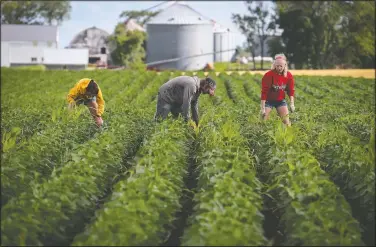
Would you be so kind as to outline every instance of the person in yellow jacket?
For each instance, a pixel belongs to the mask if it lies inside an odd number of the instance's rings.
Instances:
[[[105,103],[101,90],[96,82],[93,79],[85,78],[78,81],[73,88],[70,89],[67,99],[69,104],[67,109],[73,109],[77,105],[83,104],[87,106],[94,120],[98,127],[103,125],[102,115],[104,111],[104,107]]]

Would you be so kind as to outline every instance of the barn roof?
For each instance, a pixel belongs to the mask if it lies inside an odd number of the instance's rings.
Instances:
[[[1,41],[36,41],[49,42],[47,41],[58,42],[58,26],[37,25],[15,24],[1,24]]]
[[[107,39],[110,34],[104,30],[98,28],[94,26],[93,27],[83,30],[76,35],[70,43],[68,47],[69,48],[87,48],[89,49],[89,53],[90,55],[94,54],[98,54],[101,48],[103,47],[107,47]]]

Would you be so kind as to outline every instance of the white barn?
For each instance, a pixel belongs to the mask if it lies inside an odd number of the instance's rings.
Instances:
[[[49,69],[61,69],[65,68],[70,69],[85,69],[88,64],[88,49],[59,49],[58,38],[58,26],[30,25],[7,24],[1,24],[1,67],[10,67],[32,65],[44,65]]]

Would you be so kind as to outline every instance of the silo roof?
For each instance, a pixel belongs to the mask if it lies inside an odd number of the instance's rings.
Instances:
[[[226,28],[217,22],[213,20],[211,20],[211,21],[213,25],[213,32],[215,33],[230,32],[230,29],[228,28]]]
[[[175,3],[173,4],[162,11],[148,22],[147,25],[152,24],[170,24],[174,25],[185,24],[211,24],[211,23],[210,19],[206,18],[186,4]]]

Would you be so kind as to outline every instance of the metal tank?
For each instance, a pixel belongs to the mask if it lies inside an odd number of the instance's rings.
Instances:
[[[173,69],[186,71],[199,70],[203,69],[207,63],[213,63],[213,30],[211,22],[187,5],[179,3],[175,3],[158,14],[147,23],[147,31],[148,37],[146,46],[147,50],[146,60],[147,64],[152,64],[147,67],[160,70]],[[159,60],[163,62],[158,63]]]
[[[213,25],[214,39],[214,61],[217,62],[230,62],[232,57],[235,52],[236,47],[235,42],[235,37],[233,32],[231,32],[229,28],[226,28],[217,22],[213,20],[212,21]]]
[[[236,47],[233,33],[229,31],[224,31],[222,32],[215,32],[214,35],[214,62],[230,62],[233,55]],[[232,50],[233,51],[228,51],[228,50]]]

